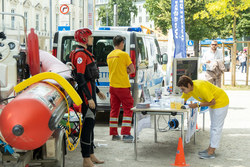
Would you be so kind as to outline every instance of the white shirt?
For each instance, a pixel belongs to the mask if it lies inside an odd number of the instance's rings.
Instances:
[[[206,69],[209,70],[211,69],[214,63],[216,63],[217,60],[223,60],[223,57],[222,52],[217,49],[216,50],[214,53],[211,49],[205,53],[203,59],[203,61],[206,65]],[[211,61],[210,63],[206,63],[207,61]]]
[[[239,58],[239,60],[241,63],[245,62],[247,57],[246,58],[246,54],[243,53]]]

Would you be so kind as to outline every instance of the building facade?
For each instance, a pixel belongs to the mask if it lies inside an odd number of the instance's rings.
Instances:
[[[142,25],[146,27],[152,28],[153,29],[155,28],[154,23],[154,21],[150,20],[149,14],[146,12],[146,8],[144,8],[144,5],[146,1],[144,0],[137,0],[135,3],[136,6],[138,10],[138,12],[137,16],[132,15],[131,18],[131,26],[138,26]]]
[[[15,39],[21,41],[23,44],[24,40],[24,24],[26,24],[27,30],[27,34],[29,34],[31,28],[34,28],[39,40],[39,45],[40,49],[48,51],[50,50],[50,0],[1,0],[0,4],[0,8],[1,12],[12,13],[23,15],[26,19],[25,23],[23,23],[23,19],[21,17],[13,16],[4,16],[4,19],[0,16],[0,30],[5,32],[6,36],[9,38]],[[58,26],[70,26],[70,30],[75,30],[88,24],[83,18],[88,15],[84,11],[87,7],[88,0],[71,0],[65,1],[69,7],[69,12],[65,15],[61,14],[60,9],[61,4],[60,1],[51,0],[52,4],[52,36],[54,36],[55,32],[58,31]],[[65,17],[67,19],[65,22]]]
[[[101,6],[107,6],[109,2],[109,0],[95,0],[95,29],[97,29],[101,26],[101,22],[98,17],[98,11]]]
[[[131,24],[129,25],[137,27],[141,25],[154,29],[155,28],[154,23],[151,19],[150,21],[149,15],[146,11],[146,10],[143,5],[144,5],[146,1],[144,0],[137,0],[135,3],[136,6],[138,10],[138,12],[137,16],[132,15],[131,18]],[[101,6],[104,6],[108,5],[109,0],[96,0],[95,7],[95,16],[96,14],[95,21],[96,29],[98,29],[100,25],[101,27],[101,22],[98,17],[98,11]]]

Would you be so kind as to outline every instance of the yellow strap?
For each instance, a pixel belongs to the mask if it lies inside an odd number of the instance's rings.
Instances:
[[[54,85],[48,82],[46,82],[57,89],[61,94],[64,98],[66,102],[67,106],[68,115],[68,119],[66,125],[67,127],[68,125],[69,130],[65,130],[66,132],[67,141],[68,141],[67,147],[69,151],[74,151],[78,145],[80,140],[82,129],[82,125],[81,116],[79,116],[79,135],[77,140],[76,145],[72,144],[69,138],[69,136],[71,133],[70,118],[70,113],[69,108],[68,101],[64,94]],[[80,107],[80,112],[81,110],[81,105]]]
[[[56,81],[66,91],[72,99],[74,103],[78,106],[82,104],[82,100],[75,90],[68,82],[68,81],[58,74],[51,72],[42,72],[44,73],[40,73],[20,83],[14,87],[15,92],[17,93],[21,91],[27,87],[37,82],[47,79],[52,79]]]

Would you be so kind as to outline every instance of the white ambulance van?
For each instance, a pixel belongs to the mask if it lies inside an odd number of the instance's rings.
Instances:
[[[99,85],[97,85],[99,88],[107,97],[106,101],[103,101],[97,98],[98,107],[97,110],[100,111],[109,111],[110,109],[109,77],[109,73],[107,64],[106,59],[108,54],[113,50],[114,50],[113,39],[114,36],[119,35],[124,36],[126,40],[125,45],[124,51],[129,54],[137,72],[129,76],[131,85],[131,92],[134,99],[134,105],[145,100],[143,90],[148,92],[154,96],[156,88],[161,88],[164,84],[164,73],[162,67],[163,64],[167,64],[168,58],[167,54],[161,54],[158,42],[154,35],[145,34],[140,31],[142,31],[140,27],[100,27],[99,30],[93,31],[93,35],[94,39],[93,46],[91,49],[93,54],[95,55],[100,72]],[[65,63],[70,62],[69,55],[71,51],[75,49],[78,43],[74,39],[74,31],[61,31],[55,33],[53,45],[53,55]]]

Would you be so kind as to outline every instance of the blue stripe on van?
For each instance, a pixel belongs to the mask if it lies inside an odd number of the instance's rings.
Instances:
[[[151,81],[150,81],[148,86],[151,87],[155,85],[161,84],[163,80],[163,77],[162,77],[155,79]],[[110,86],[110,83],[108,82],[99,82],[99,85],[96,83],[97,86]],[[139,85],[139,89],[141,89],[141,85]]]
[[[96,81],[96,85],[98,86],[110,86],[110,83],[108,82],[99,82],[99,85],[98,85]]]
[[[153,80],[154,85],[161,84],[163,80],[163,77],[158,78]]]

